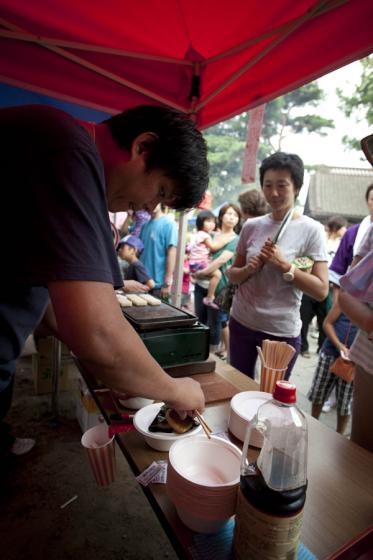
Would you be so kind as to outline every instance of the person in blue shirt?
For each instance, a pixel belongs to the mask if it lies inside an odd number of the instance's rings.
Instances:
[[[160,203],[151,214],[151,218],[142,228],[140,236],[145,248],[139,258],[144,265],[156,284],[151,292],[155,296],[166,300],[169,298],[171,289],[176,260],[176,248],[178,240],[178,234],[176,222],[163,212],[164,208]]]

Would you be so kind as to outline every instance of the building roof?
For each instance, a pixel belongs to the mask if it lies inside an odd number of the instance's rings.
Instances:
[[[367,215],[367,208],[365,198],[367,186],[373,183],[373,169],[349,168],[321,166],[311,175],[308,194],[305,206],[305,213],[318,220],[324,221],[333,215],[341,215],[351,222],[358,222]]]

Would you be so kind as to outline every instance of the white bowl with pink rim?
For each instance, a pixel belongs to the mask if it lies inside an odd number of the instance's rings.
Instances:
[[[260,391],[245,391],[237,394],[231,399],[230,408],[230,412],[228,424],[229,431],[238,439],[243,442],[245,437],[246,429],[255,416],[258,409],[262,404],[273,398],[272,394]],[[262,447],[263,441],[263,437],[258,431],[254,429],[251,436],[251,445],[258,447]]]
[[[209,439],[204,435],[174,442],[170,449],[167,479],[167,493],[174,505],[181,520],[186,526],[194,531],[202,533],[212,533],[220,530],[235,513],[236,507],[237,491],[240,478],[240,469],[242,453],[235,445],[224,439],[213,436]]]

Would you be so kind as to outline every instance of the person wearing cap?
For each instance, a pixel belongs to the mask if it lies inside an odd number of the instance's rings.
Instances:
[[[126,281],[136,281],[146,286],[149,290],[155,287],[155,283],[147,271],[143,263],[138,258],[144,248],[142,241],[137,237],[133,235],[128,235],[123,237],[118,245],[118,254],[120,258],[127,262],[128,266],[125,271],[125,277],[124,286],[126,285]]]
[[[141,339],[123,316],[114,289],[123,288],[111,231],[109,213],[143,209],[150,212],[160,203],[180,211],[197,206],[208,185],[207,147],[202,135],[188,116],[166,107],[143,105],[128,109],[98,124],[78,120],[56,108],[39,105],[31,105],[0,109],[0,160],[3,184],[0,226],[1,254],[6,266],[0,278],[0,453],[12,451],[15,437],[3,422],[11,403],[16,361],[29,334],[34,331],[51,301],[55,317],[50,313],[49,329],[63,341],[88,371],[114,390],[168,402],[174,408],[185,412],[204,408],[204,397],[199,383],[189,378],[172,379],[159,365],[146,348]],[[23,233],[28,231],[28,249],[20,260],[18,248],[24,244]],[[11,227],[15,215],[23,228]]]

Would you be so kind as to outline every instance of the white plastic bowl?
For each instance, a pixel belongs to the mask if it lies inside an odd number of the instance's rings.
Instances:
[[[137,410],[154,402],[154,399],[145,398],[145,397],[132,396],[125,393],[121,393],[117,391],[112,390],[112,396],[119,401],[121,405],[132,410]]]
[[[259,407],[265,402],[272,399],[272,395],[269,393],[258,391],[248,391],[238,393],[231,399],[230,408],[230,413],[228,425],[229,431],[238,439],[243,442],[245,438],[245,434],[247,426],[253,419]],[[252,437],[251,444],[257,447],[261,447],[263,443],[263,438],[256,429],[252,433]]]
[[[195,428],[184,434],[178,434],[174,432],[170,433],[152,432],[149,431],[149,426],[157,414],[164,403],[154,403],[138,410],[133,419],[134,426],[139,433],[143,435],[147,444],[154,449],[160,451],[169,451],[172,444],[176,441],[189,438],[199,433],[202,429],[200,425],[196,426]]]
[[[209,439],[204,436],[196,436],[187,440],[175,442],[170,448],[167,482],[167,492],[175,506],[178,514],[183,523],[192,530],[201,533],[212,533],[220,530],[235,513],[237,492],[240,477],[241,451],[230,442],[214,436]]]
[[[129,397],[127,398],[120,398],[118,399],[121,405],[132,410],[138,410],[153,403],[154,401],[155,400],[141,397]]]

